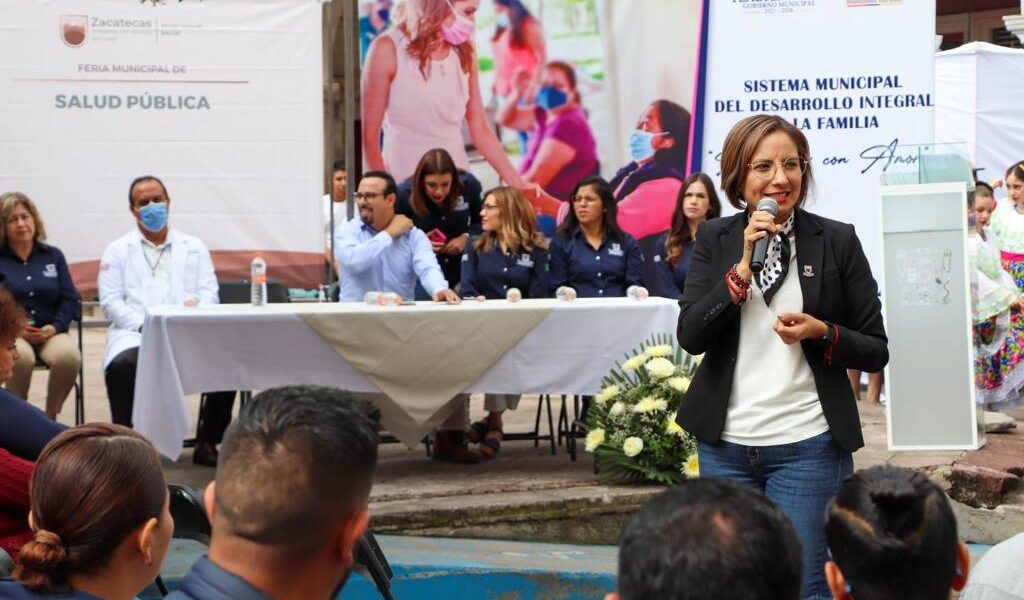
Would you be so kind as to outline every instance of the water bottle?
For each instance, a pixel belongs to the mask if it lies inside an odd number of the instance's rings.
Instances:
[[[261,254],[257,253],[253,259],[250,266],[251,294],[251,304],[254,306],[265,306],[267,302],[267,265]]]

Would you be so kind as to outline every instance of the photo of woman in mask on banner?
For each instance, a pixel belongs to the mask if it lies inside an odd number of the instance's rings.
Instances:
[[[557,211],[558,202],[524,179],[512,163],[486,119],[480,93],[479,72],[474,44],[475,18],[481,0],[407,0],[400,19],[373,42],[366,61],[362,82],[363,152],[366,169],[384,169],[400,182],[412,175],[421,156],[435,146],[447,150],[460,170],[470,172],[470,164],[462,134],[463,121],[475,147],[501,178],[511,186],[523,190],[537,211]]]

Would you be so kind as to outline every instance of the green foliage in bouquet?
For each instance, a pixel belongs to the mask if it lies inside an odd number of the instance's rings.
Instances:
[[[589,431],[586,440],[586,451],[593,453],[600,479],[606,483],[621,484],[653,483],[670,485],[699,475],[695,438],[676,424],[674,420],[682,398],[700,361],[700,357],[694,357],[682,352],[671,335],[655,335],[639,347],[603,379],[603,389],[595,398],[588,412]]]

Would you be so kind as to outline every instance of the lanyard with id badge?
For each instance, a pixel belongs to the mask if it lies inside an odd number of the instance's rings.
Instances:
[[[143,257],[146,262],[149,269],[149,274],[143,278],[143,305],[148,307],[161,305],[166,303],[169,295],[170,295],[169,282],[157,275],[160,264],[164,257],[169,246],[165,244],[159,251],[155,261],[151,261],[148,254],[143,247]]]

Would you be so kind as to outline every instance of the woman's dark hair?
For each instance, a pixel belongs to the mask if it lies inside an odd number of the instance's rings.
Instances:
[[[763,139],[777,132],[785,133],[793,142],[796,147],[799,158],[810,161],[809,143],[801,130],[788,121],[776,115],[759,114],[742,119],[728,133],[723,144],[720,163],[721,175],[721,188],[725,193],[731,205],[740,210],[746,210],[747,200],[741,196],[749,171],[749,165],[758,146]],[[813,185],[813,172],[809,161],[801,177],[801,191],[796,203],[797,208],[803,206],[809,190]]]
[[[655,102],[662,128],[674,142],[672,147],[657,150],[654,155],[654,160],[660,163],[677,168],[682,172],[686,172],[691,116],[685,108],[669,100],[662,99]]]
[[[956,520],[949,502],[941,488],[920,472],[905,468],[883,465],[861,470],[846,479],[826,509],[825,531],[832,557],[852,589],[852,595],[859,600],[910,598],[944,600],[948,598],[957,567],[958,545]]]
[[[509,9],[509,27],[511,38],[511,46],[521,48],[525,46],[525,35],[524,31],[526,22],[533,18],[527,7],[523,4],[521,0],[495,0],[495,4],[505,7]],[[494,34],[492,41],[496,41],[506,29],[505,27],[497,27]]]
[[[713,183],[709,176],[701,172],[695,172],[684,180],[678,194],[670,231],[666,239],[666,259],[670,266],[674,268],[684,252],[685,246],[693,242],[689,220],[686,216],[683,207],[687,190],[694,183],[702,183],[707,192],[709,203],[706,219],[715,218],[721,216],[721,204]]]
[[[410,204],[415,214],[422,218],[428,214],[427,202],[429,201],[425,188],[426,176],[447,174],[451,175],[451,186],[448,194],[441,205],[444,212],[449,213],[453,211],[462,192],[462,186],[459,172],[451,156],[445,149],[436,148],[427,151],[421,158],[415,170],[410,197]]]
[[[40,453],[30,483],[30,500],[35,537],[21,548],[14,576],[25,587],[34,590],[48,591],[68,585],[71,575],[95,573],[106,566],[123,540],[150,518],[160,518],[168,493],[159,457],[149,441],[128,427],[105,423],[90,423],[66,430],[52,439]]]
[[[602,203],[603,211],[603,225],[606,236],[615,237],[621,240],[625,235],[617,223],[617,206],[612,189],[608,182],[599,176],[592,175],[584,178],[577,182],[570,195],[570,203],[584,187],[593,186]],[[566,218],[557,230],[557,234],[567,239],[571,237],[579,226],[579,220],[571,206]]]
[[[1007,179],[1011,174],[1015,176],[1018,180],[1024,181],[1024,161],[1020,161],[1010,166],[1006,171],[1005,176]]]
[[[0,341],[10,340],[12,342],[21,335],[24,329],[27,319],[24,309],[7,289],[0,287]]]

